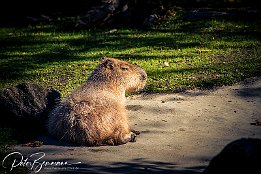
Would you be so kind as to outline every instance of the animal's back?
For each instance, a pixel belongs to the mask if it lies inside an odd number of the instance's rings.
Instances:
[[[125,126],[128,130],[128,120],[127,115],[123,114],[125,109],[121,102],[118,101],[114,95],[104,91],[98,92],[97,90],[94,95],[89,92],[84,94],[78,93],[76,95],[72,95],[66,100],[62,102],[51,112],[48,126],[49,132],[55,136],[60,137],[64,140],[84,145],[99,145],[106,144],[106,140],[112,139],[111,135],[116,135],[118,129]],[[60,131],[65,130],[67,131]]]

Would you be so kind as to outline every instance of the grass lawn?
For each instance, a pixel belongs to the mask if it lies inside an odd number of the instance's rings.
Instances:
[[[95,29],[69,31],[63,30],[60,25],[52,24],[39,24],[27,27],[2,27],[0,30],[0,90],[22,82],[31,82],[59,90],[64,96],[84,82],[90,73],[95,67],[103,56],[120,58],[137,64],[144,68],[148,74],[149,81],[147,87],[143,90],[146,92],[175,92],[192,88],[206,88],[218,85],[227,85],[251,76],[257,76],[261,74],[261,46],[260,37],[261,27],[260,22],[247,22],[218,19],[204,20],[197,20],[191,21],[183,19],[182,12],[178,12],[177,15],[170,18],[157,25],[145,30],[126,28],[119,28]],[[114,32],[108,32],[113,29],[118,29]]]

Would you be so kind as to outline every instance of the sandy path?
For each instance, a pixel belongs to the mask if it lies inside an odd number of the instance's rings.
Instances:
[[[236,85],[223,87],[214,90],[198,91],[188,91],[183,93],[173,94],[155,94],[140,96],[131,96],[127,101],[131,124],[134,129],[141,131],[136,142],[114,147],[81,147],[62,143],[49,137],[42,137],[41,139],[45,145],[36,148],[18,146],[15,148],[25,156],[39,152],[44,152],[45,156],[38,162],[49,161],[56,161],[73,163],[82,162],[80,164],[69,166],[43,166],[39,173],[147,173],[200,173],[208,164],[211,158],[221,151],[224,146],[230,142],[240,138],[246,137],[261,138],[261,126],[255,126],[250,124],[257,119],[261,120],[261,78],[250,78]],[[34,161],[32,156],[28,161]],[[33,168],[37,167],[36,163]]]

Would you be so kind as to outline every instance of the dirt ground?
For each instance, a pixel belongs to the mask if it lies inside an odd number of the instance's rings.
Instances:
[[[146,95],[132,96],[127,99],[127,106],[132,127],[142,133],[137,137],[137,142],[118,146],[88,147],[82,147],[57,141],[50,137],[40,137],[39,140],[43,141],[45,145],[38,147],[30,147],[16,146],[15,149],[23,154],[24,160],[28,157],[27,161],[32,162],[37,159],[35,163],[27,163],[27,167],[32,167],[34,174],[39,169],[39,173],[88,173],[101,174],[124,173],[200,173],[205,169],[211,159],[222,150],[224,146],[233,141],[244,137],[261,138],[261,126],[252,125],[256,120],[261,120],[261,77],[248,79],[240,83],[230,86],[220,87],[216,89],[208,90],[196,90],[173,94],[150,94]],[[42,162],[54,162],[52,161],[67,162],[71,164],[61,165],[52,165]]]

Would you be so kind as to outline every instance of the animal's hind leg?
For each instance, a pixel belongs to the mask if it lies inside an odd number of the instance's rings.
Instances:
[[[137,138],[137,135],[136,134],[132,132],[127,132],[129,133],[121,133],[113,139],[113,138],[107,140],[106,143],[108,145],[118,145],[125,144],[129,142],[136,142]]]
[[[104,141],[103,141],[102,145],[108,145],[112,146],[117,145],[125,144],[129,142],[136,142],[137,137],[135,133],[131,132],[130,133],[123,135],[122,135],[119,137],[111,138],[107,139]]]

